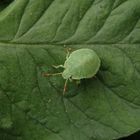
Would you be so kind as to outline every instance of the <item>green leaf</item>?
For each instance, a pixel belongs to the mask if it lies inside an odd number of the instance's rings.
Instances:
[[[140,39],[140,0],[14,0],[9,6],[0,12],[0,138],[3,140],[106,140],[117,139],[132,134],[140,129]],[[82,80],[78,87],[74,82],[68,84],[67,96],[63,97],[62,93],[65,80],[61,77],[53,77],[45,78],[41,73],[48,72],[53,73],[63,71],[54,69],[52,65],[64,64],[67,49],[69,47],[74,50],[81,48],[90,48],[96,51],[102,62],[101,67],[96,77],[89,79]]]

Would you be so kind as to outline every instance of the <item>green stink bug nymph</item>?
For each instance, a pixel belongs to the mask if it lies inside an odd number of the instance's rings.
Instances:
[[[99,70],[100,64],[101,63],[99,58],[97,54],[92,50],[87,48],[82,48],[84,49],[79,49],[69,54],[69,52],[66,59],[66,60],[63,65],[53,66],[56,68],[60,68],[60,67],[64,68],[64,71],[60,73],[48,74],[50,73],[45,73],[44,76],[47,76],[62,75],[63,78],[66,79],[64,87],[63,94],[64,95],[66,91],[66,88],[68,80],[79,80],[87,78],[92,78],[97,72]]]

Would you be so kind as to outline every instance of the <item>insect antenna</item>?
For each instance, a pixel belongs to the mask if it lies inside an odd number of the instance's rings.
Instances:
[[[71,48],[66,48],[67,56],[66,54],[66,59],[68,59],[68,57],[69,57],[72,50]]]

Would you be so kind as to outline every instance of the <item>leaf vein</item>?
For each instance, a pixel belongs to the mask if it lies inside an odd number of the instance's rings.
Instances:
[[[38,18],[30,28],[19,37],[21,38],[22,37],[30,31],[40,20],[46,12],[48,9],[52,4],[55,0],[51,0],[53,1],[48,5],[46,9],[42,11],[42,15],[41,13],[40,16]]]

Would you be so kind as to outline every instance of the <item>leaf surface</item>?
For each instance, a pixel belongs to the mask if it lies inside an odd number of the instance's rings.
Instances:
[[[115,139],[132,134],[140,129],[140,41],[140,0],[37,0],[15,0],[6,8],[0,12],[0,137],[3,140],[33,140],[37,139],[42,140],[104,140]],[[81,48],[90,48],[96,51],[102,62],[101,67],[96,77],[89,79],[82,80],[79,86],[73,82],[68,84],[67,97],[62,96],[64,81],[61,76],[46,78],[41,75],[45,72],[55,73],[63,71],[52,68],[52,65],[57,65],[65,63],[66,49],[69,47],[75,50]]]

